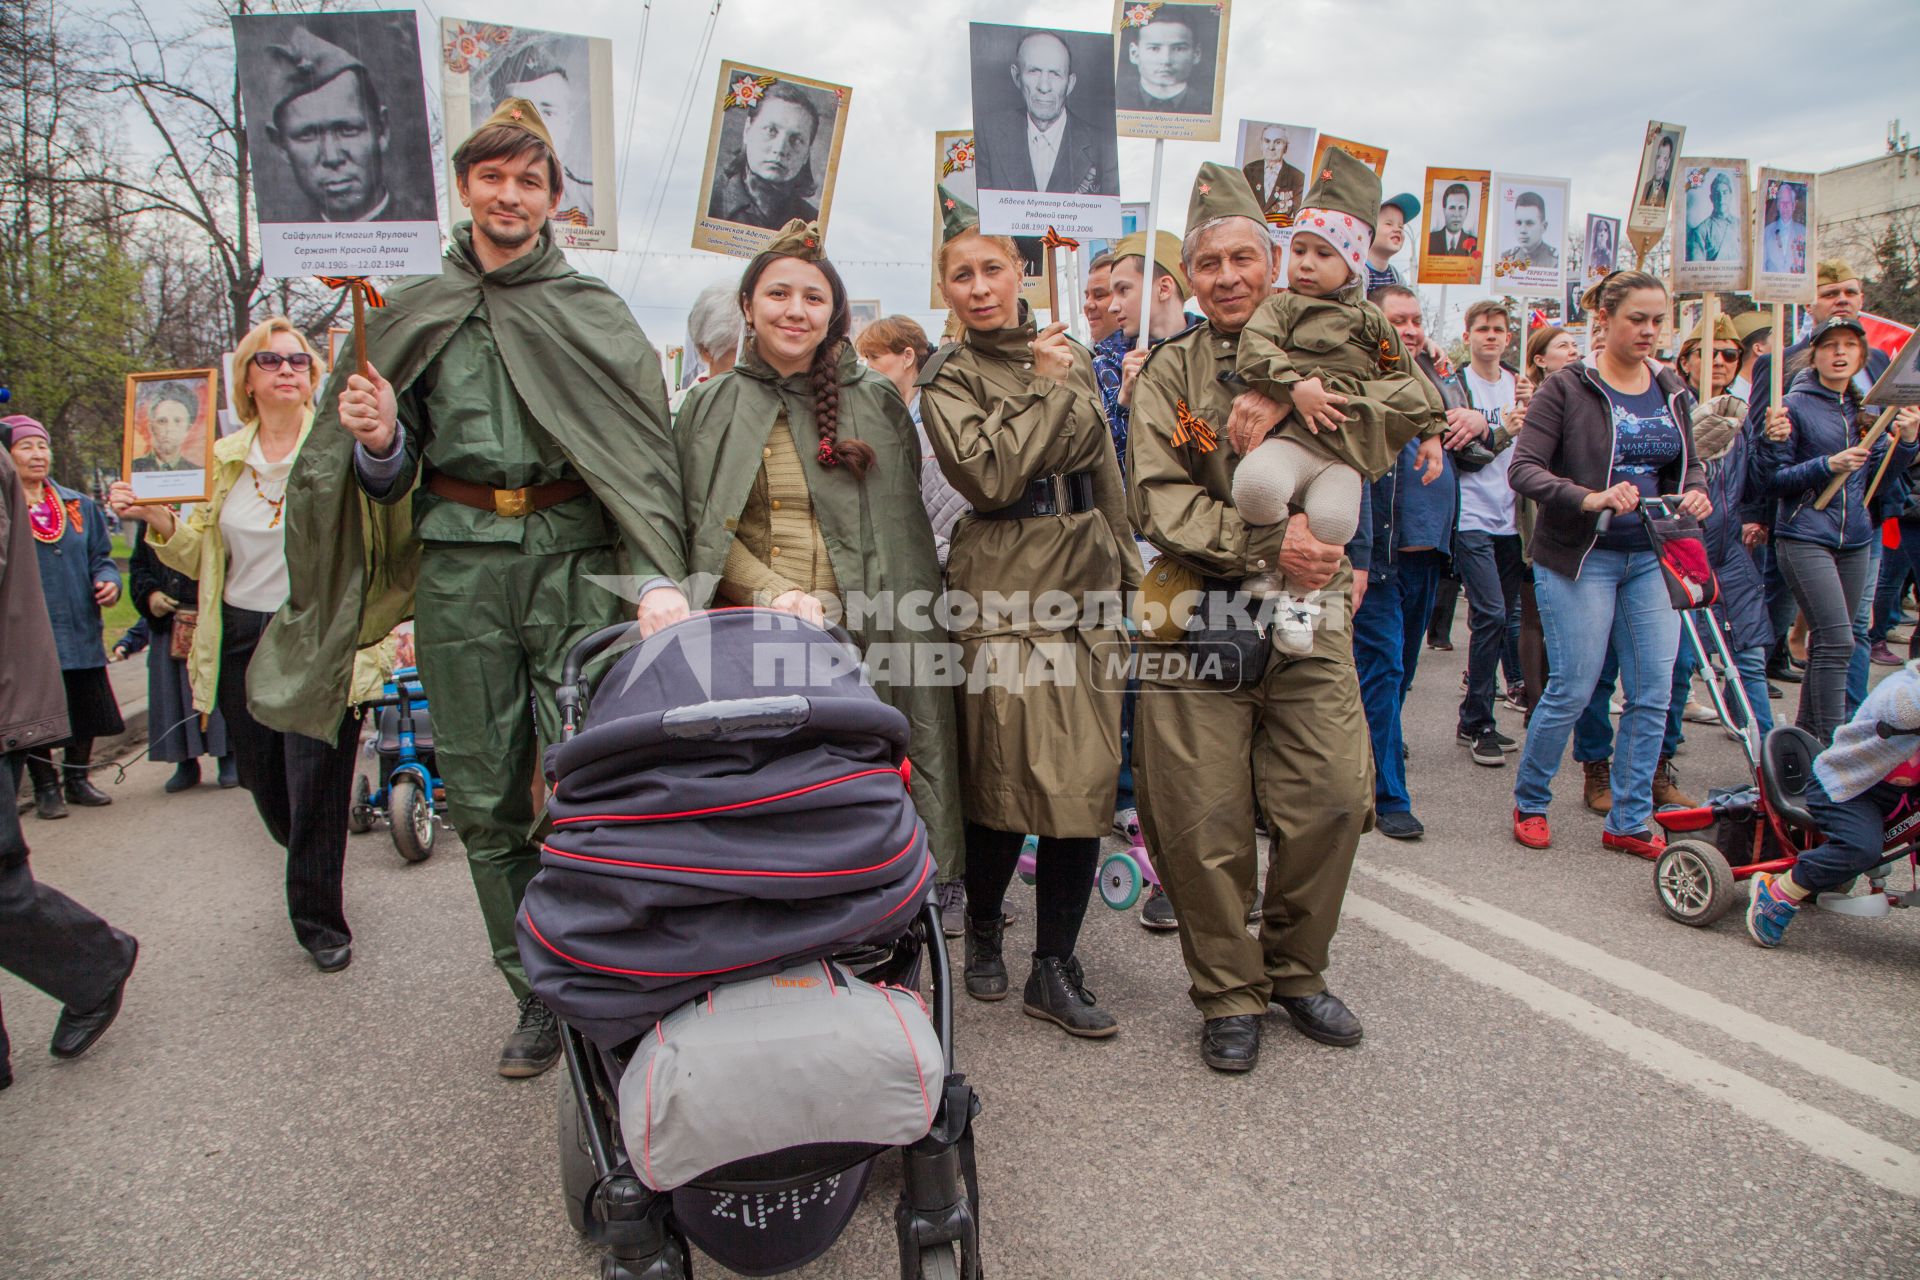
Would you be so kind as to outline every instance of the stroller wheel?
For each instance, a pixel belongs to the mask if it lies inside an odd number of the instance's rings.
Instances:
[[[959,1280],[960,1272],[956,1246],[949,1243],[922,1248],[919,1258],[918,1276],[923,1280]]]
[[[374,819],[371,803],[371,792],[369,780],[366,775],[362,774],[356,777],[354,784],[348,824],[350,832],[354,834],[364,834],[372,829]]]
[[[1102,863],[1099,878],[1099,891],[1105,904],[1116,911],[1124,911],[1133,907],[1138,900],[1142,887],[1142,874],[1139,866],[1129,853],[1117,853],[1108,856]]]
[[[559,1093],[557,1125],[564,1207],[567,1218],[574,1231],[584,1236],[587,1228],[588,1199],[597,1177],[588,1144],[585,1122],[580,1101],[569,1080],[563,1079]]]
[[[1681,840],[1669,844],[1655,864],[1655,885],[1663,908],[1676,921],[1694,927],[1705,927],[1715,922],[1731,908],[1738,893],[1731,868],[1723,854],[1712,845],[1700,840]]]

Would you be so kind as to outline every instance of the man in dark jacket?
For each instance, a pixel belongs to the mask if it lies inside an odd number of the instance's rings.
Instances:
[[[10,456],[0,448],[0,615],[7,638],[7,661],[0,665],[0,747],[5,753],[6,798],[0,809],[0,966],[64,1003],[50,1048],[55,1057],[71,1060],[89,1050],[117,1015],[138,943],[65,895],[33,880],[16,800],[24,754],[63,740],[68,732],[64,691],[23,492]],[[0,1090],[12,1084],[8,1037],[0,1020]]]
[[[1422,477],[1414,463],[1417,440],[1404,448],[1392,467],[1362,493],[1368,500],[1358,534],[1346,551],[1364,587],[1354,617],[1354,656],[1375,762],[1376,831],[1393,839],[1419,839],[1425,828],[1413,814],[1405,770],[1401,715],[1415,672],[1422,638],[1449,552],[1458,499],[1458,480],[1450,457],[1438,477]],[[1457,416],[1484,419],[1461,405],[1454,385],[1439,378],[1425,354],[1426,340],[1418,297],[1404,286],[1389,285],[1373,292],[1370,300],[1383,311],[1418,364],[1449,406],[1450,435]]]

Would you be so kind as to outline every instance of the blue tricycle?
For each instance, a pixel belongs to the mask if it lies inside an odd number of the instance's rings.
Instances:
[[[350,830],[357,834],[372,830],[377,818],[386,818],[398,853],[408,862],[421,862],[431,855],[438,823],[444,820],[445,788],[436,773],[432,721],[427,699],[415,667],[398,668],[385,683],[382,697],[368,704],[374,716],[374,733],[365,750],[376,759],[380,785],[376,791],[365,772],[356,777],[349,819]]]

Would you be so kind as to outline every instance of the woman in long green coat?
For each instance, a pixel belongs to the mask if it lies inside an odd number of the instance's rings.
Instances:
[[[688,596],[690,608],[756,604],[846,626],[865,654],[875,691],[910,719],[913,796],[938,864],[942,899],[959,893],[963,858],[953,692],[939,665],[950,642],[934,604],[942,590],[932,531],[919,495],[920,454],[912,421],[892,384],[860,365],[848,341],[849,307],[844,284],[821,252],[818,229],[795,221],[749,264],[739,289],[749,337],[734,368],[693,388],[674,422],[688,521]]]
[[[1082,1037],[1111,1036],[1118,1025],[1087,990],[1075,947],[1094,881],[1101,838],[1111,825],[1118,780],[1127,639],[1121,612],[1122,593],[1139,582],[1139,561],[1127,524],[1117,460],[1088,354],[1056,324],[1039,333],[1018,298],[1023,270],[1012,242],[960,225],[942,246],[938,265],[947,302],[965,327],[961,341],[936,353],[920,375],[922,423],[948,482],[976,508],[950,535],[949,588],[980,606],[957,632],[969,679],[961,701],[962,802],[967,821],[966,989],[977,998],[997,1001],[1010,990],[1002,953],[1002,902],[1026,832],[1038,834],[1034,963],[1024,989],[1024,1011]]]

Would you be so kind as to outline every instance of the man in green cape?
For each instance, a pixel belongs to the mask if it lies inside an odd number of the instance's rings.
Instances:
[[[366,377],[344,364],[330,382],[288,488],[286,545],[291,591],[249,668],[249,696],[260,720],[279,729],[323,737],[346,701],[353,652],[412,614],[451,818],[465,845],[495,961],[520,1003],[519,1019],[500,1056],[501,1075],[537,1076],[558,1058],[555,1018],[530,992],[515,942],[515,912],[538,863],[533,788],[539,743],[559,736],[553,696],[567,649],[585,634],[634,615],[611,585],[625,579],[649,584],[639,612],[647,630],[685,616],[685,601],[671,584],[684,576],[682,517],[663,375],[654,351],[617,294],[567,265],[546,226],[562,195],[563,169],[538,112],[525,99],[510,99],[454,153],[458,190],[473,219],[455,226],[441,275],[407,280],[368,319]]]

